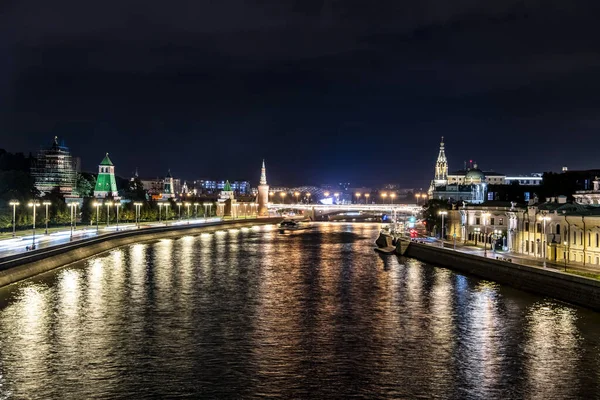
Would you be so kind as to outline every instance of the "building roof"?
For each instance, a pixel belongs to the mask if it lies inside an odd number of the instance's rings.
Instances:
[[[106,153],[106,155],[100,164],[101,165],[109,166],[113,166],[114,165],[110,159],[108,153]]]

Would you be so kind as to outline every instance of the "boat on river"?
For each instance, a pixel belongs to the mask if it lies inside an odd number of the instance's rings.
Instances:
[[[311,229],[313,226],[311,221],[297,220],[290,219],[286,219],[279,224],[278,227],[279,232],[281,233]]]

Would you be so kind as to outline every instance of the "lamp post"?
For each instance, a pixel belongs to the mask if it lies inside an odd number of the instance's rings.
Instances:
[[[441,215],[442,224],[441,225],[441,247],[444,248],[444,217],[448,214],[447,211],[439,211],[439,215]]]
[[[415,196],[415,197],[417,201],[417,207],[419,204],[419,200],[421,196],[421,194],[420,193],[416,193]]]
[[[206,202],[203,203],[204,209],[204,215],[205,221],[206,223],[207,215],[207,211],[208,207],[212,205],[212,203]]]
[[[73,202],[69,202],[68,205],[70,209],[71,213],[71,225],[70,240],[73,240],[73,234],[74,226],[73,222],[74,218],[75,210],[77,206],[77,203]]]
[[[325,198],[328,198],[330,193],[327,191],[325,191],[324,194]]]
[[[191,203],[187,202],[186,201],[185,205],[187,209],[187,218],[188,222],[187,222],[189,226],[190,218],[190,211]]]
[[[356,202],[358,205],[360,202],[360,198],[361,194],[362,193],[358,192],[356,194],[355,192]]]
[[[475,236],[475,245],[476,247],[478,243],[478,239],[481,232],[481,229],[477,227],[478,228],[474,228]]]
[[[306,194],[307,203],[310,203],[310,200],[311,194],[312,193],[308,192]]]
[[[165,202],[164,204],[165,208],[165,221],[166,226],[168,224],[169,216],[169,210],[170,204],[169,202]]]
[[[281,203],[283,204],[285,199],[286,194],[285,192],[281,192],[280,195],[281,199]]]
[[[259,204],[258,203],[254,203],[253,205],[255,208],[255,218],[258,218],[258,208]]]
[[[396,194],[395,193],[391,193],[390,196],[391,200],[391,204],[394,204],[394,200],[396,196]]]
[[[94,204],[93,204],[96,209],[96,219],[97,235],[99,232],[99,208],[102,204],[101,202],[97,201],[95,201]]]
[[[365,193],[365,204],[367,204],[370,196],[370,193]]]
[[[140,222],[139,224],[140,216],[141,206],[144,204],[140,202],[135,202],[134,204],[136,208],[136,225],[139,230],[140,226]]]
[[[198,219],[198,205],[199,207],[200,203],[196,202],[193,204],[195,208],[194,216],[195,214],[195,219]]]
[[[296,204],[300,203],[299,202],[299,196],[300,194],[297,190],[296,192],[295,190],[294,195],[296,198]]]
[[[12,237],[14,238],[16,235],[16,205],[17,207],[20,203],[16,200],[11,200],[9,204],[13,207],[13,217],[12,221],[13,229]]]
[[[496,253],[496,245],[499,237],[501,237],[502,231],[500,230],[495,229],[493,232],[493,240],[494,238],[493,245],[493,249],[492,247],[493,253]]]
[[[178,219],[181,220],[181,208],[182,204],[183,203],[179,202],[175,204],[178,206]]]
[[[542,242],[543,250],[543,267],[546,268],[546,221],[550,221],[550,217],[546,216],[543,216],[539,218],[543,221],[543,236],[541,242]]]
[[[41,205],[34,200],[27,205],[33,209],[33,222],[32,229],[33,233],[32,240],[32,245],[31,250],[35,250],[35,241],[36,213],[36,208],[40,206]]]
[[[107,211],[107,228],[109,227],[110,217],[110,208],[113,204],[113,202],[108,201],[104,203],[106,207]]]
[[[232,205],[233,207],[233,219],[238,219],[238,215],[239,203],[236,203]]]
[[[487,219],[490,215],[490,213],[484,213],[482,214],[484,229],[484,257],[487,257],[487,240],[488,240],[487,236],[487,232],[486,217]]]
[[[114,204],[116,208],[116,231],[119,231],[119,208],[121,205],[122,204],[118,201]]]
[[[49,213],[49,207],[51,204],[51,202],[49,201],[45,201],[42,203],[45,207],[45,235],[48,235],[48,231]]]
[[[382,204],[385,204],[385,200],[387,196],[387,194],[388,193],[384,192],[382,193],[381,194],[382,199],[383,197]]]
[[[563,255],[565,267],[565,273],[567,270],[567,256],[566,252],[567,246],[567,241],[564,241],[563,245],[564,245],[563,251]]]

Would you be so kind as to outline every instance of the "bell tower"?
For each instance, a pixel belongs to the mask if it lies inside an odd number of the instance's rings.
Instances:
[[[447,185],[448,181],[448,164],[445,152],[444,137],[442,136],[441,140],[439,153],[436,164],[435,171],[434,186],[442,186]]]

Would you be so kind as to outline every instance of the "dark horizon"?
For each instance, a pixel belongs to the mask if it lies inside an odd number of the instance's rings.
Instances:
[[[51,3],[33,0],[26,4],[13,2],[0,17],[0,148],[34,154],[57,134],[83,162],[83,170],[94,171],[106,152],[111,153],[119,175],[127,176],[138,167],[141,176],[163,176],[170,167],[175,175],[190,178],[258,180],[261,159],[266,159],[270,182],[277,184],[340,182],[400,183],[407,187],[427,187],[432,176],[441,135],[445,137],[450,170],[462,169],[464,160],[476,160],[481,168],[511,174],[557,171],[565,165],[572,169],[598,169],[596,148],[600,145],[598,107],[600,52],[597,2],[576,0],[571,2],[469,1],[456,5],[434,0],[413,4],[385,1],[367,6],[357,1],[338,2],[319,0],[264,2],[229,0],[202,5],[195,3],[168,5],[156,2],[84,4],[68,0]]]

